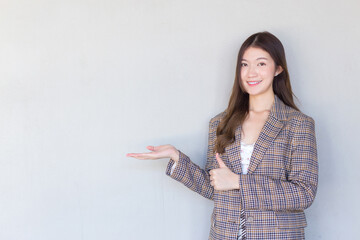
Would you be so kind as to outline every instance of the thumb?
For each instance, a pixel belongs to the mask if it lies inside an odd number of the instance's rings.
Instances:
[[[220,157],[219,153],[216,153],[216,158],[220,168],[227,168],[227,167],[223,161]]]

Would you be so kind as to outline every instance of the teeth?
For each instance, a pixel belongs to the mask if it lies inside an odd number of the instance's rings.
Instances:
[[[247,82],[251,85],[254,85],[260,83],[262,81],[253,82],[255,81],[251,82]]]

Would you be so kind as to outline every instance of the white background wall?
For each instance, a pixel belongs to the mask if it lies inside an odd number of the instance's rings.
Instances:
[[[359,0],[309,0],[298,1],[280,0],[190,0],[66,0],[60,1],[38,0],[0,0],[0,240],[23,240],[174,239],[207,240],[212,203],[187,189],[164,174],[167,161],[140,161],[124,157],[127,152],[144,151],[146,145],[171,143],[193,158],[194,163],[204,166],[209,119],[226,107],[234,76],[237,52],[242,42],[252,33],[267,30],[279,37],[285,46],[294,91],[300,100],[302,110],[316,120],[320,170],[320,180],[316,201],[307,212],[308,220],[307,239],[353,239],[360,235],[359,224],[359,124],[360,55]]]

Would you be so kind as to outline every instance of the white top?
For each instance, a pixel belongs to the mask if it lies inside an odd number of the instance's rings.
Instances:
[[[242,142],[241,143],[241,152],[240,150],[241,162],[242,174],[247,174],[249,165],[250,165],[250,161],[252,153],[254,149],[255,143],[251,144],[246,144]]]

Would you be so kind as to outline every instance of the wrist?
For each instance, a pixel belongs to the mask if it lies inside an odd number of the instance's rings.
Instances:
[[[179,156],[180,154],[178,150],[176,149],[174,149],[174,153],[171,155],[171,159],[175,161],[177,163],[179,160]]]

